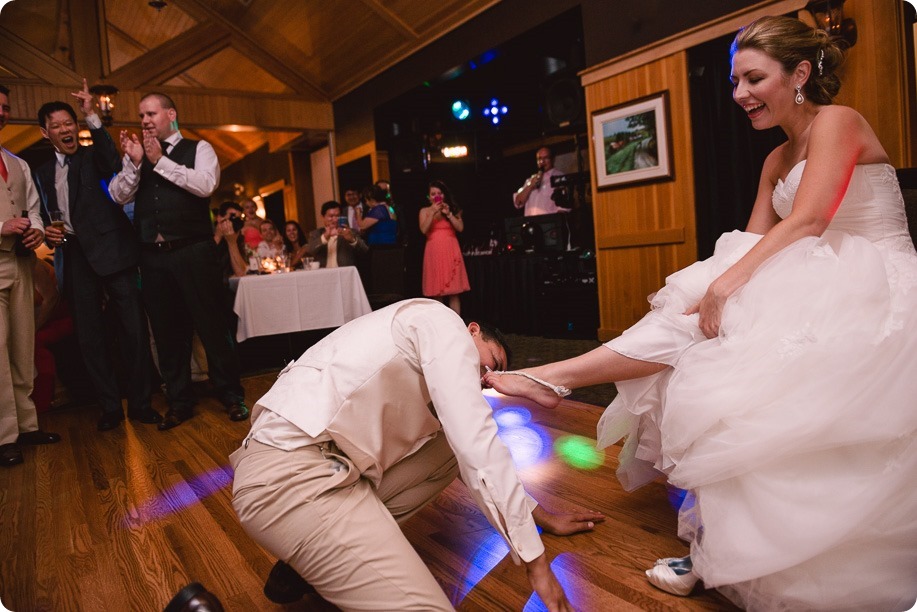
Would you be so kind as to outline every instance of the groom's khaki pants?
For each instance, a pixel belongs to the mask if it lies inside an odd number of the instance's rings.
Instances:
[[[453,610],[448,598],[397,526],[438,495],[454,479],[458,471],[456,459],[441,432],[418,451],[385,471],[379,489],[374,489],[332,441],[287,452],[251,440],[229,458],[234,468],[233,505],[246,532],[269,552],[290,564],[327,600],[344,610]]]

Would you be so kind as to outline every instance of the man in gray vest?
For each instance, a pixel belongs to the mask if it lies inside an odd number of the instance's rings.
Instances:
[[[45,238],[39,211],[39,198],[26,162],[0,147],[0,466],[10,467],[24,462],[19,444],[45,444],[60,441],[59,435],[39,431],[35,406],[30,396],[33,389],[35,328],[32,271],[34,260],[33,252]],[[0,84],[0,131],[5,126],[10,113],[9,90]]]
[[[240,380],[240,368],[229,326],[228,313],[223,296],[222,276],[209,213],[210,197],[218,185],[220,173],[216,155],[210,143],[183,138],[177,123],[177,110],[171,98],[162,93],[149,93],[139,103],[143,140],[135,134],[121,131],[121,146],[125,154],[123,169],[112,181],[109,188],[112,199],[123,205],[135,200],[134,223],[141,245],[140,267],[143,299],[150,319],[169,407],[160,429],[170,429],[191,417],[194,400],[190,368],[191,344],[195,330],[200,338],[207,354],[210,378],[232,421],[246,420],[249,414]]]

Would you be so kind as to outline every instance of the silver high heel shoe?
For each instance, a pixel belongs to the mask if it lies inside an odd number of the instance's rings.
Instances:
[[[693,571],[693,566],[689,555],[683,558],[667,558],[657,560],[653,568],[646,571],[649,582],[654,586],[668,593],[680,596],[686,596],[691,593],[699,578]]]

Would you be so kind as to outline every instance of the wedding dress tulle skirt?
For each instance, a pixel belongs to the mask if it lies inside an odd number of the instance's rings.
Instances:
[[[743,232],[728,233],[719,240],[714,256],[668,277],[666,286],[652,297],[653,311],[608,347],[624,355],[674,366],[659,374],[618,384],[619,394],[599,422],[599,446],[608,445],[627,435],[618,478],[631,490],[664,472],[672,484],[691,492],[679,514],[679,534],[692,542],[693,566],[707,587],[717,587],[738,604],[751,609],[907,610],[917,597],[917,261],[912,248],[892,248],[830,229],[822,237],[802,239],[769,259],[726,304],[719,337],[707,340],[697,328],[697,315],[685,316],[684,311],[699,301],[709,284],[750,249],[761,237]]]

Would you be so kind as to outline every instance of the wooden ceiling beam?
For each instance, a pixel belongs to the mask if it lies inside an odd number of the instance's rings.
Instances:
[[[190,68],[230,45],[231,34],[225,28],[215,27],[209,24],[199,24],[153,49],[109,74],[106,81],[122,89],[137,89],[161,84],[181,74]]]
[[[329,100],[328,93],[300,72],[290,67],[299,64],[299,59],[282,40],[256,36],[225,15],[209,6],[200,0],[173,0],[177,6],[199,22],[210,22],[223,27],[233,35],[231,43],[234,48],[247,56],[278,80],[291,88],[297,93],[305,95],[318,95],[324,101]]]
[[[109,61],[108,57],[103,0],[70,0],[70,50],[73,58],[74,68],[77,73],[85,77],[91,85],[101,80],[109,71]]]
[[[410,27],[394,13],[380,3],[379,0],[362,0],[363,3],[377,14],[384,20],[391,25],[409,40],[413,41],[419,38],[419,34]]]
[[[5,27],[0,26],[0,39],[3,43],[0,47],[0,63],[9,70],[24,78],[36,78],[47,83],[81,83],[81,75],[53,59],[24,40]]]

